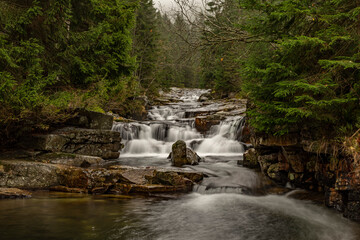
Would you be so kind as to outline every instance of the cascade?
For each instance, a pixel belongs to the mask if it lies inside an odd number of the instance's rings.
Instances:
[[[188,146],[192,148],[202,156],[211,155],[242,154],[244,150],[242,144],[238,142],[241,132],[241,128],[244,122],[244,118],[240,116],[231,116],[222,121],[219,125],[212,126],[207,134],[202,134],[197,131],[195,127],[193,114],[187,114],[185,113],[207,112],[211,112],[214,110],[207,106],[203,106],[197,100],[201,94],[205,93],[209,90],[203,90],[197,89],[184,91],[173,90],[169,95],[175,99],[180,99],[180,102],[171,103],[165,106],[155,106],[150,109],[148,113],[148,121],[141,122],[119,123],[114,124],[113,130],[120,132],[125,146],[121,155],[123,156],[140,155],[157,155],[161,156],[170,153],[172,144],[178,140],[184,140]],[[211,107],[218,107],[219,103]]]

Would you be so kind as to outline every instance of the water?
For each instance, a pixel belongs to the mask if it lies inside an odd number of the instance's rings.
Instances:
[[[344,218],[336,212],[309,201],[292,199],[292,194],[277,195],[272,193],[278,187],[258,173],[237,165],[238,160],[242,159],[243,147],[239,142],[243,120],[238,113],[239,109],[229,109],[227,103],[217,102],[199,103],[195,100],[207,90],[187,90],[175,89],[163,98],[181,100],[168,105],[155,107],[149,111],[149,121],[128,123],[120,123],[114,126],[114,130],[121,132],[125,146],[117,164],[136,166],[153,166],[170,167],[170,162],[166,159],[175,140],[182,139],[205,160],[198,165],[185,167],[204,172],[208,177],[194,187],[193,193],[183,195],[142,197],[118,196],[99,196],[53,193],[36,193],[32,199],[20,200],[0,200],[0,239],[71,239],[110,240],[114,239],[207,240],[232,239],[247,240],[251,239],[262,240],[307,240],[311,239],[328,240],[345,240],[360,239],[359,225]],[[200,134],[194,127],[194,115],[197,111],[209,114],[224,114],[225,118],[218,126],[213,126],[207,134]],[[285,191],[283,187],[274,192]]]
[[[194,113],[203,113],[212,114],[224,109],[228,110],[229,104],[223,104],[216,102],[203,104],[196,101],[200,95],[208,91],[199,89],[183,91],[179,89],[175,89],[166,97],[179,99],[182,101],[164,106],[156,106],[149,110],[148,117],[150,121],[125,123],[115,123],[112,130],[120,132],[125,145],[125,147],[121,153],[121,157],[135,157],[164,156],[170,154],[172,144],[178,140],[183,140],[199,154],[203,156],[214,155],[241,155],[243,152],[243,146],[237,141],[241,131],[243,116],[231,116],[231,111],[223,115],[230,115],[218,125],[213,126],[207,134],[201,134],[194,127],[195,122]]]

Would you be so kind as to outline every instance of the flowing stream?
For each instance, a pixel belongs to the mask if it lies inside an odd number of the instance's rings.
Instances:
[[[132,197],[116,196],[112,197],[47,193],[37,194],[32,200],[0,200],[0,239],[153,239],[174,240],[231,239],[282,240],[289,239],[300,240],[319,239],[323,240],[360,239],[359,225],[344,218],[339,214],[309,200],[297,200],[291,197],[294,191],[283,195],[271,194],[276,186],[256,172],[238,165],[245,148],[239,141],[244,120],[238,113],[240,109],[215,101],[201,103],[196,100],[207,90],[191,89],[173,89],[171,93],[163,94],[170,100],[166,105],[153,107],[149,112],[148,121],[113,124],[113,130],[121,132],[125,146],[116,164],[136,166],[152,166],[171,167],[167,157],[171,150],[171,145],[177,140],[182,139],[205,160],[197,166],[186,167],[203,172],[208,176],[200,185],[194,187],[193,193],[174,196]],[[194,117],[199,112],[206,114],[221,114],[223,118],[219,125],[214,126],[205,134],[199,133],[194,126],[195,122]]]

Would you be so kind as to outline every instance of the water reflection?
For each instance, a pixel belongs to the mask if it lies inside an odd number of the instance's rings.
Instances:
[[[174,199],[166,200],[156,198],[112,199],[82,195],[73,195],[84,197],[70,198],[43,196],[25,200],[0,200],[0,225],[1,239],[89,239],[93,240],[108,239],[192,239],[196,240],[215,239],[267,239],[281,240],[288,239],[304,240],[313,239],[337,239],[352,240],[360,237],[356,231],[359,225],[351,222],[330,210],[314,205],[309,202],[296,200],[282,196],[271,195],[258,197],[239,194],[205,194],[194,193]]]

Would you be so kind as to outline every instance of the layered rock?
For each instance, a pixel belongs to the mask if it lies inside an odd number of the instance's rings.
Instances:
[[[203,174],[192,171],[175,169],[161,169],[150,167],[139,168],[123,166],[114,166],[107,168],[101,168],[87,169],[56,164],[44,163],[29,161],[7,160],[0,161],[0,187],[25,189],[34,190],[48,190],[68,192],[87,193],[92,193],[96,194],[101,193],[119,194],[138,193],[143,193],[184,192],[191,191],[193,185],[203,179]]]
[[[266,176],[279,183],[284,184],[288,182],[297,187],[324,192],[325,200],[326,205],[343,212],[345,216],[353,220],[360,221],[360,163],[355,159],[348,156],[334,155],[330,147],[315,141],[306,140],[299,134],[294,133],[283,136],[252,135],[251,141],[255,148],[247,151],[244,156],[244,166],[252,168],[259,168]]]
[[[55,152],[57,153],[48,153],[42,154],[34,158],[32,158],[36,161],[38,161],[48,163],[58,164],[72,166],[85,168],[92,167],[99,167],[106,163],[105,162],[102,158],[98,157],[83,155],[65,153],[61,153]]]
[[[186,147],[186,143],[180,139],[172,145],[172,151],[170,155],[171,161],[173,166],[180,167],[184,165],[198,165],[201,160],[201,158],[191,149]]]
[[[112,131],[106,130],[83,129],[79,128],[63,128],[50,133],[51,134],[36,134],[23,139],[22,145],[28,148],[48,152],[59,152],[95,156],[105,159],[114,159],[119,157],[119,151],[122,147],[120,133]]]
[[[86,110],[82,109],[79,109],[75,111],[75,115],[74,117],[69,119],[66,123],[67,125],[74,126],[81,128],[92,129],[111,130],[113,123],[113,116],[100,113]]]

